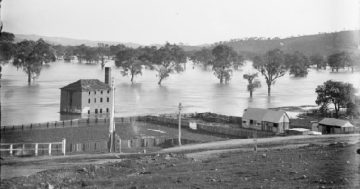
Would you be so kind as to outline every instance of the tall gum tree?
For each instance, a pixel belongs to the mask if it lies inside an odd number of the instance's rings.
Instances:
[[[186,63],[187,59],[187,57],[183,49],[178,46],[174,44],[172,44],[166,43],[164,46],[159,48],[155,53],[153,57],[153,61],[155,69],[157,72],[157,77],[159,78],[158,85],[161,85],[162,81],[166,78],[170,76],[170,74],[175,72],[178,73],[183,71],[184,69],[181,65],[182,63]]]
[[[233,68],[235,64],[236,66],[237,67],[242,64],[243,60],[243,58],[236,53],[231,47],[224,45],[217,45],[212,51],[213,59],[211,62],[212,68],[214,72],[214,75],[219,79],[221,84],[226,83],[230,81],[232,72],[232,68]]]
[[[54,52],[54,51],[49,44],[44,41],[43,39],[39,39],[38,41],[31,41],[27,40],[17,43],[16,47],[16,51],[14,56],[14,60],[13,64],[18,68],[22,68],[27,75],[28,77],[28,84],[31,84],[31,80],[40,74],[43,64],[55,61],[56,59]]]
[[[284,53],[279,49],[275,49],[270,51],[261,56],[255,56],[253,60],[253,67],[259,71],[265,78],[266,83],[268,87],[268,96],[272,95],[271,94],[271,86],[275,84],[276,79],[277,79],[285,75],[287,69],[286,68],[284,61]]]

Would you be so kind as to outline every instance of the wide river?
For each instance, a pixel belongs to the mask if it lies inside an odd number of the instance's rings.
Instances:
[[[356,88],[360,88],[360,72],[353,73],[344,71],[337,73],[332,73],[327,70],[316,71],[312,68],[306,78],[296,78],[286,75],[278,79],[272,89],[272,97],[267,97],[267,88],[263,76],[259,75],[262,86],[254,92],[253,99],[249,99],[249,94],[246,89],[247,81],[243,79],[243,74],[256,71],[252,69],[251,62],[247,62],[240,70],[233,72],[233,76],[229,84],[220,85],[218,79],[213,75],[212,71],[197,67],[193,68],[192,63],[188,62],[186,72],[172,75],[164,81],[162,86],[157,85],[156,71],[145,70],[142,75],[135,78],[136,83],[131,85],[129,77],[122,77],[119,70],[114,67],[112,73],[115,78],[116,88],[115,106],[116,116],[123,116],[168,113],[175,113],[179,102],[183,104],[185,112],[203,112],[208,111],[223,114],[241,116],[246,107],[258,107],[265,108],[285,106],[315,105],[316,96],[315,87],[330,79],[353,83]],[[44,67],[39,77],[31,85],[27,85],[27,76],[22,70],[6,64],[3,68],[3,75],[1,81],[1,125],[7,125],[33,123],[60,120],[60,88],[79,79],[97,79],[104,80],[104,72],[99,65],[93,65],[57,62]]]

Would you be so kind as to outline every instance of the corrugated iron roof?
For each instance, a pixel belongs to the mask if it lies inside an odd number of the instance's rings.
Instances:
[[[84,91],[101,90],[109,90],[111,89],[110,86],[104,83],[97,79],[81,79],[77,81],[61,88],[61,89],[79,91]]]
[[[287,116],[288,116],[285,111],[280,111],[282,110],[277,111],[268,109],[254,108],[249,108],[244,111],[243,118],[255,120],[259,120],[268,122],[272,122],[276,123],[280,121],[280,119],[284,114]]]
[[[319,123],[319,124],[324,125],[332,126],[345,127],[353,127],[353,126],[349,121],[345,120],[338,119],[332,118],[326,118],[322,119]]]

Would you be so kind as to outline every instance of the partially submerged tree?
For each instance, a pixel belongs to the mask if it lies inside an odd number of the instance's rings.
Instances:
[[[213,59],[211,62],[212,68],[216,77],[219,79],[221,84],[225,82],[226,84],[231,78],[232,70],[232,66],[234,65],[238,65],[242,64],[243,60],[232,48],[225,45],[217,45],[212,51]]]
[[[352,84],[348,83],[341,82],[329,80],[322,85],[320,85],[316,88],[315,92],[317,93],[316,105],[320,105],[320,111],[325,112],[329,109],[328,105],[332,104],[334,107],[335,112],[335,116],[338,117],[340,109],[342,108],[346,108],[349,103],[352,102],[352,98],[354,97],[355,90]]]
[[[211,49],[207,48],[202,48],[201,50],[197,51],[196,51],[190,56],[190,60],[194,62],[196,64],[202,64],[205,69],[207,69],[207,67],[211,65],[211,63],[214,58],[213,54],[212,53]]]
[[[110,56],[110,48],[108,44],[100,43],[98,43],[98,46],[96,50],[100,60],[102,70],[105,66],[105,62],[106,58]]]
[[[115,57],[115,65],[120,68],[122,69],[121,72],[123,76],[131,75],[131,83],[133,83],[134,77],[137,75],[142,74],[142,65],[144,64],[143,61],[140,60],[140,52],[137,50],[130,48],[125,48],[127,49],[123,49],[118,52]]]
[[[316,69],[318,70],[319,69],[326,69],[327,63],[323,55],[322,57],[320,54],[314,54],[315,55],[311,55],[309,58],[310,64],[312,65],[316,65]]]
[[[275,84],[275,80],[283,76],[284,76],[285,73],[287,69],[284,63],[284,55],[282,51],[278,49],[273,50],[267,52],[267,53],[261,56],[258,56],[254,57],[253,62],[253,66],[265,77],[266,83],[268,87],[268,96],[270,96],[271,92],[271,85]]]
[[[294,75],[296,77],[303,77],[307,76],[308,72],[309,62],[308,58],[302,53],[297,51],[295,53],[291,54],[286,54],[285,57],[285,63],[287,67],[290,71],[290,75]]]
[[[345,52],[341,52],[339,53],[335,53],[328,56],[327,61],[329,66],[331,67],[332,71],[336,70],[336,72],[338,72],[340,68],[344,68],[349,60],[349,57],[347,53]]]
[[[31,83],[31,79],[35,78],[40,74],[43,63],[48,63],[56,60],[55,56],[54,51],[49,44],[44,41],[43,39],[39,39],[38,41],[29,41],[27,40],[17,43],[16,47],[16,51],[14,56],[14,60],[13,64],[18,68],[23,68],[23,69],[26,73],[28,76],[28,81],[29,85]]]
[[[178,46],[174,44],[173,45],[168,43],[166,43],[164,47],[159,48],[155,53],[152,61],[153,61],[156,71],[158,72],[157,77],[159,77],[158,85],[161,85],[161,82],[171,74],[171,73],[176,72],[178,73],[183,71],[184,70],[181,64],[186,62],[187,58],[183,49]]]
[[[1,80],[2,65],[9,63],[9,62],[12,58],[15,52],[15,45],[13,44],[14,38],[15,37],[14,34],[6,32],[1,32],[0,35],[0,78]]]
[[[258,75],[259,74],[256,73],[252,74],[245,74],[244,73],[243,78],[248,80],[247,90],[249,91],[250,95],[251,99],[253,95],[253,91],[257,88],[260,88],[261,86],[261,85],[260,81],[255,79]]]

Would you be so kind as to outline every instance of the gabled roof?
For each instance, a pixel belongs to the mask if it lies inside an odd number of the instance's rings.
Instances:
[[[288,117],[288,116],[285,111],[280,111],[282,110],[277,111],[268,109],[254,108],[249,108],[244,111],[243,118],[255,120],[262,121],[271,122],[275,123],[279,122],[281,118],[284,114]]]
[[[85,91],[102,90],[109,90],[111,89],[110,86],[104,83],[97,79],[81,79],[77,81],[61,88],[62,89],[66,90],[79,91]]]
[[[319,124],[324,125],[330,126],[345,127],[353,127],[353,126],[350,122],[346,120],[342,120],[333,118],[326,118],[322,119],[319,123]]]

